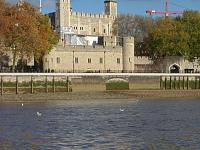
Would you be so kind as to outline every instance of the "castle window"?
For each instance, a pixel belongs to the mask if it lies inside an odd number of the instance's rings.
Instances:
[[[60,57],[57,57],[57,63],[60,64]]]
[[[96,31],[95,27],[93,31],[96,32]]]
[[[78,57],[75,57],[75,63],[78,63],[79,62]]]
[[[120,58],[117,58],[117,64],[120,64]]]
[[[131,58],[129,58],[129,63],[131,63]]]
[[[103,64],[103,58],[100,58],[100,64]]]
[[[106,33],[106,29],[104,29],[104,33]]]
[[[88,63],[91,63],[91,58],[88,58]]]

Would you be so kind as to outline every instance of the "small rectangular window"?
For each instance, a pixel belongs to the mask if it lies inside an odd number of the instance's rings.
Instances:
[[[75,57],[75,63],[78,63],[79,62],[78,57]]]
[[[103,58],[100,58],[100,64],[104,63],[103,62]]]
[[[120,64],[120,58],[117,58],[117,64]]]
[[[88,63],[91,63],[91,58],[88,58]]]
[[[57,63],[60,64],[60,57],[57,57]]]

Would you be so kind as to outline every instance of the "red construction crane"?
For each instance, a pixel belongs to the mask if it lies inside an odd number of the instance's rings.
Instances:
[[[166,0],[166,4],[165,11],[161,11],[151,10],[146,10],[146,13],[151,14],[149,15],[156,14],[164,14],[166,17],[170,15],[168,14],[181,14],[184,12],[182,11],[169,11],[168,6],[168,0]]]

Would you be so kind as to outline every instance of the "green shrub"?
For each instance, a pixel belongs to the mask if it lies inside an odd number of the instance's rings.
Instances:
[[[124,82],[121,81],[117,82],[110,82],[106,83],[106,90],[129,90],[129,83],[128,82]]]

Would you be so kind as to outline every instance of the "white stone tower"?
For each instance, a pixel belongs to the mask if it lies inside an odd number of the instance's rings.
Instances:
[[[60,33],[63,27],[70,27],[70,21],[71,11],[71,7],[70,0],[57,0],[56,7],[56,28],[57,32],[59,32]]]
[[[123,71],[126,72],[130,72],[134,71],[134,37],[124,37],[123,40],[123,54],[122,52],[123,56]]]
[[[106,0],[104,1],[105,7],[105,14],[108,15],[114,16],[117,17],[117,0]]]

